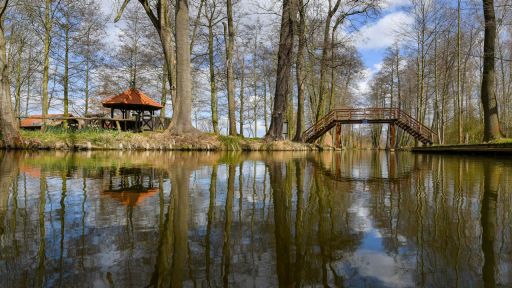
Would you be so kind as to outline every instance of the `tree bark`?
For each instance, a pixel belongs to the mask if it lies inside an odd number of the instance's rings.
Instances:
[[[168,65],[164,64],[162,70],[162,81],[161,86],[162,84],[161,91],[161,100],[160,102],[163,107],[160,111],[160,119],[161,123],[164,123],[166,111],[167,95],[168,91],[167,90],[168,74],[167,70],[167,66]]]
[[[227,30],[224,22],[225,39],[226,45],[226,58],[227,80],[228,107],[229,131],[229,135],[235,136],[237,134],[236,129],[235,113],[234,90],[233,62],[234,37],[235,37],[233,20],[232,9],[232,0],[226,0],[227,10]]]
[[[289,94],[289,84],[291,73],[293,45],[295,9],[296,5],[294,0],[283,0],[283,6],[281,23],[277,70],[276,86],[272,113],[272,117],[269,129],[265,137],[268,140],[277,140],[282,139],[282,129],[287,106],[287,98]]]
[[[64,118],[69,117],[69,36],[70,30],[69,19],[69,15],[66,15],[66,21],[64,29],[65,29],[65,54],[64,61],[63,90],[63,97],[64,95],[63,104],[63,108]],[[67,120],[64,120],[63,123],[65,130],[68,126]]]
[[[493,0],[483,0],[484,19],[485,23],[483,72],[482,76],[481,97],[484,119],[484,134],[483,141],[486,142],[498,139],[502,137],[498,114],[498,109],[495,91],[495,52],[496,30],[496,25]]]
[[[462,104],[461,83],[461,0],[458,0],[457,3],[458,4],[457,9],[457,115],[458,137],[458,143],[461,144],[464,142],[463,135],[462,108]]]
[[[89,111],[89,85],[90,77],[89,72],[90,74],[90,68],[89,59],[86,59],[85,68],[85,109],[84,113],[85,113],[86,117]]]
[[[12,105],[10,91],[9,71],[7,62],[6,43],[3,24],[4,18],[4,14],[8,4],[6,0],[1,8],[0,21],[0,131],[3,143],[5,147],[15,147],[20,145],[22,141],[18,129],[17,121],[15,119],[12,109]]]
[[[213,23],[213,14],[208,20],[209,21],[208,26],[208,47],[209,61],[210,83],[211,113],[213,130],[215,134],[219,134],[218,120],[217,99],[217,91],[215,79],[215,73],[214,50],[214,46]]]
[[[240,102],[239,119],[240,134],[243,138],[244,136],[244,117],[243,113],[244,111],[245,83],[245,60],[243,55],[242,54],[241,64],[241,68],[240,89],[240,93],[239,97]]]
[[[17,50],[18,58],[16,64],[16,69],[15,90],[15,100],[14,111],[15,117],[19,117],[20,116],[21,96],[21,88],[22,84],[21,69],[23,58],[22,58],[24,46],[24,39],[20,39],[20,43],[18,45],[18,52]]]
[[[176,9],[176,97],[177,103],[173,105],[174,110],[173,119],[169,128],[170,131],[175,134],[183,134],[197,131],[192,125],[191,117],[192,113],[192,87],[190,51],[189,30],[189,19],[188,0],[178,0]]]
[[[48,100],[49,102],[48,95],[49,69],[49,55],[51,43],[51,32],[52,28],[53,20],[51,16],[51,0],[45,0],[45,20],[44,24],[45,32],[44,44],[43,53],[43,66],[42,101],[42,111],[43,123],[42,130],[46,129],[47,116],[48,112]]]

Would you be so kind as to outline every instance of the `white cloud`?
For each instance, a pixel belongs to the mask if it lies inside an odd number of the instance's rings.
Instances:
[[[364,69],[362,73],[361,79],[357,82],[357,92],[361,95],[365,95],[369,93],[370,91],[370,83],[374,76],[382,67],[382,62],[381,62],[374,64],[372,67]]]
[[[405,6],[410,5],[410,0],[384,0],[382,5],[383,9],[386,9],[390,10],[396,8]]]
[[[377,21],[362,27],[356,34],[354,38],[356,41],[356,47],[359,49],[378,49],[390,47],[397,37],[397,32],[401,31],[413,24],[413,19],[412,15],[402,11],[389,13]]]

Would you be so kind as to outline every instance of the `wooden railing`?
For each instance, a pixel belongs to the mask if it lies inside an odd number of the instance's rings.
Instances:
[[[398,110],[399,114],[399,123],[397,124],[404,124],[408,127],[420,134],[425,139],[429,140],[430,144],[437,143],[438,141],[438,136],[436,133],[426,126],[422,124],[414,118],[407,113],[403,111],[396,108]]]
[[[426,144],[433,144],[437,139],[437,134],[427,127],[403,111],[397,108],[341,108],[332,110],[311,127],[303,133],[303,140],[306,142],[313,142],[324,134],[338,123],[345,124],[385,123],[396,124],[417,139]]]
[[[76,126],[77,129],[90,128],[121,130],[141,130],[145,128],[149,128],[149,130],[164,130],[169,126],[170,119],[166,118],[162,120],[159,116],[155,116],[137,119],[126,119],[103,117],[70,117],[56,116],[40,117],[31,116],[27,117],[19,117],[20,120],[25,118],[41,120],[41,122],[45,120],[51,123],[47,124],[52,127],[55,122],[68,121],[68,125],[72,122],[71,126]],[[30,128],[29,126],[24,128]]]

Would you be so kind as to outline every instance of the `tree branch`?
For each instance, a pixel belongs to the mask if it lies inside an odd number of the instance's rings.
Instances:
[[[124,1],[119,10],[114,20],[114,23],[119,21],[127,5],[130,1],[131,0],[124,0]]]

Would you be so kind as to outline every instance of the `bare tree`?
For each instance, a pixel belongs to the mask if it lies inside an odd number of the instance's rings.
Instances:
[[[210,88],[210,98],[211,114],[212,124],[213,130],[215,134],[219,134],[218,119],[218,107],[217,90],[215,68],[214,28],[222,19],[219,16],[217,12],[217,0],[208,0],[205,4],[204,12],[206,20],[206,25],[208,29],[208,54],[209,66]]]
[[[305,102],[304,95],[304,82],[305,80],[303,75],[304,55],[305,48],[306,44],[306,36],[305,32],[306,20],[306,6],[303,0],[298,0],[299,14],[299,18],[297,30],[298,38],[298,45],[296,57],[296,67],[295,67],[297,87],[297,112],[296,123],[295,136],[293,140],[298,142],[302,142],[302,133],[304,122],[304,106]]]
[[[233,60],[233,55],[235,36],[233,20],[233,8],[231,0],[226,0],[227,16],[227,25],[223,22],[224,28],[225,39],[226,45],[226,70],[227,84],[228,106],[229,133],[229,135],[236,135],[235,107],[234,92]]]
[[[484,56],[483,69],[481,92],[481,98],[484,117],[484,134],[483,141],[486,142],[498,139],[502,137],[498,114],[498,107],[496,99],[495,82],[495,54],[496,32],[496,23],[493,0],[483,0],[483,6],[485,26],[484,46],[483,55]]]
[[[0,3],[0,131],[4,145],[8,147],[15,147],[21,144],[21,139],[13,112],[10,92],[9,71],[7,60],[7,52],[4,28],[4,19],[5,13],[8,7],[9,1],[5,0]]]
[[[287,106],[287,98],[290,94],[290,85],[289,85],[291,73],[293,47],[296,11],[296,4],[295,0],[283,0],[280,35],[277,70],[276,87],[274,101],[270,126],[265,137],[266,140],[277,140],[282,139],[282,133],[283,123],[286,116]]]
[[[194,133],[199,131],[192,126],[191,116],[192,104],[190,54],[189,25],[189,5],[188,0],[178,0],[176,4],[176,22],[175,26],[176,34],[176,91],[175,96],[171,95],[173,102],[173,116],[168,131],[175,134]],[[174,49],[172,40],[173,36],[171,23],[169,15],[170,0],[159,0],[153,5],[147,0],[138,0],[141,4],[156,30],[160,38],[168,72],[168,81],[171,87],[174,87],[173,77],[174,65]],[[115,20],[118,21],[130,0],[124,0],[122,5]],[[153,8],[156,7],[156,14]]]

